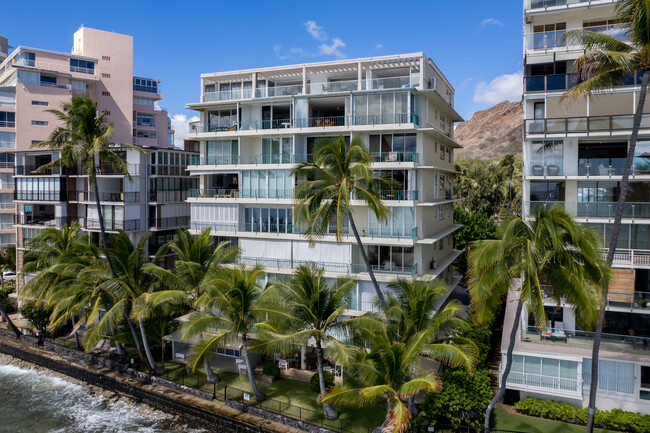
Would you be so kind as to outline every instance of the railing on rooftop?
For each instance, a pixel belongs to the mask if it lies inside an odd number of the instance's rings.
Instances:
[[[587,4],[591,3],[594,0],[526,0],[524,9],[528,9],[549,8],[560,6],[569,6],[578,4],[582,3]],[[597,0],[594,2],[599,4],[603,1]]]

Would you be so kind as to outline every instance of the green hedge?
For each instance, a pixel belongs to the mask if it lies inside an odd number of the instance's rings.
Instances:
[[[533,416],[576,424],[585,425],[587,420],[587,408],[573,406],[569,404],[560,402],[530,398],[526,398],[525,400],[515,403],[515,406],[521,413]],[[644,415],[639,413],[624,411],[620,409],[614,409],[610,411],[596,410],[595,417],[595,427],[626,432],[643,433],[650,432],[650,415]]]

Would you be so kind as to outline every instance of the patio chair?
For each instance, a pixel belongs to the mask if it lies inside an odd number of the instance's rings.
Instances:
[[[279,359],[278,362],[278,366],[280,369],[283,368],[288,371],[289,363],[287,359]]]

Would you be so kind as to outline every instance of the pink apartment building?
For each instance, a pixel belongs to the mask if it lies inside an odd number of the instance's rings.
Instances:
[[[99,229],[94,193],[89,187],[87,176],[75,168],[45,172],[37,171],[39,167],[59,157],[57,152],[33,149],[32,144],[45,140],[58,124],[55,116],[45,110],[59,109],[74,96],[87,95],[98,101],[98,109],[106,111],[108,121],[115,125],[111,141],[126,160],[132,181],[124,174],[98,160],[100,197],[107,230],[112,233],[124,229],[137,241],[149,230],[156,231],[150,240],[150,250],[153,254],[158,246],[171,239],[176,228],[186,226],[189,215],[189,205],[185,203],[186,192],[193,184],[185,169],[191,152],[173,148],[173,133],[166,111],[157,108],[157,101],[162,99],[159,80],[133,75],[133,36],[82,27],[74,35],[72,54],[19,46],[0,63],[0,244],[17,243],[18,269],[22,268],[24,253],[30,239],[45,227],[58,227],[77,219],[85,230],[98,233]],[[134,144],[142,148],[143,152],[120,149],[120,144]],[[0,37],[0,56],[8,51],[6,39]]]

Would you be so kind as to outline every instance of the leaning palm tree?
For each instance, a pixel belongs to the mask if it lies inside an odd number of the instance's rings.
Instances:
[[[73,97],[71,101],[63,104],[62,110],[51,109],[47,111],[55,115],[61,124],[51,134],[48,140],[36,143],[31,147],[42,148],[61,153],[59,158],[43,166],[38,170],[44,171],[53,169],[70,168],[77,166],[88,176],[89,184],[94,190],[102,241],[103,245],[107,247],[107,242],[98,186],[96,181],[98,162],[103,161],[113,165],[118,170],[126,174],[129,180],[132,181],[126,163],[109,143],[114,127],[113,123],[107,124],[105,118],[106,112],[98,113],[97,102],[89,97]],[[129,143],[119,144],[120,149],[141,149]]]
[[[352,212],[351,200],[359,200],[365,203],[380,221],[387,221],[389,210],[382,201],[381,191],[391,190],[397,186],[394,182],[375,174],[371,167],[372,157],[359,139],[352,139],[348,146],[342,136],[337,139],[324,139],[317,142],[313,161],[300,163],[291,173],[301,179],[295,189],[296,202],[294,206],[294,213],[297,225],[304,226],[304,233],[312,242],[327,233],[331,222],[336,222],[336,239],[339,243],[345,233],[344,224],[348,222],[352,230],[361,254],[375,289],[382,311],[386,311],[385,298],[379,287],[357,229]]]
[[[225,265],[234,263],[239,253],[239,248],[230,246],[229,242],[220,242],[215,249],[209,228],[196,235],[190,233],[187,229],[177,230],[177,238],[160,247],[157,256],[171,252],[175,254],[176,260],[174,270],[165,269],[153,263],[145,265],[145,270],[165,282],[169,288],[149,294],[146,300],[147,306],[155,308],[166,305],[181,305],[194,306],[198,300],[212,285],[212,281],[217,277],[219,272],[224,269]],[[203,364],[208,382],[215,383],[219,381],[219,377],[214,373],[209,363],[211,356],[204,356]]]
[[[633,75],[639,71],[643,72],[636,111],[634,115],[632,132],[629,140],[627,158],[619,186],[619,193],[607,256],[607,262],[612,263],[618,241],[633,160],[645,104],[650,76],[650,3],[644,0],[618,0],[615,5],[616,20],[626,31],[628,41],[621,41],[612,36],[585,30],[575,30],[566,32],[563,36],[564,40],[580,45],[584,48],[585,53],[574,61],[574,66],[582,81],[567,91],[563,97],[573,99],[606,93],[610,89],[622,84],[626,76]],[[587,432],[593,432],[597,385],[598,387],[599,350],[605,318],[605,308],[608,290],[605,285],[602,292],[601,308],[596,327],[592,355],[591,381],[588,411]]]
[[[387,401],[387,411],[385,420],[380,429],[385,433],[404,432],[407,428],[412,415],[403,401],[422,391],[440,391],[442,384],[433,371],[426,371],[416,376],[416,369],[420,362],[421,340],[417,338],[412,339],[406,343],[394,340],[388,331],[376,333],[369,351],[360,347],[354,350],[353,361],[349,363],[348,368],[351,375],[346,384],[334,387],[321,401],[334,404],[355,407],[367,406],[383,400]]]
[[[391,321],[391,332],[396,340],[407,344],[414,339],[421,339],[423,346],[420,352],[428,357],[437,361],[446,366],[464,368],[471,371],[475,365],[478,350],[474,342],[458,335],[460,332],[469,328],[468,322],[457,315],[462,310],[462,304],[456,300],[450,300],[442,306],[445,295],[449,293],[449,287],[439,279],[401,279],[390,282],[388,287],[392,290],[387,299],[388,309],[387,313]],[[408,409],[412,416],[417,416],[414,395],[408,399]]]
[[[506,363],[499,390],[489,405],[485,417],[485,429],[489,429],[490,416],[495,403],[504,395],[508,377],[512,364],[512,354],[520,322],[523,304],[533,314],[537,325],[541,329],[546,329],[547,319],[544,308],[544,295],[549,296],[559,303],[564,299],[576,307],[576,319],[584,328],[593,328],[600,307],[598,288],[608,281],[609,268],[602,258],[599,236],[594,230],[577,224],[561,207],[554,206],[547,210],[541,206],[531,220],[524,220],[510,213],[504,215],[502,224],[498,228],[498,239],[472,242],[468,257],[470,278],[469,285],[471,304],[478,322],[486,322],[500,304],[512,293],[511,301],[516,303],[506,358]]]
[[[315,341],[321,397],[326,396],[326,387],[323,368],[325,350],[336,355],[345,353],[343,338],[346,334],[346,322],[343,315],[348,305],[348,299],[354,287],[353,281],[348,279],[330,283],[326,282],[323,269],[311,264],[299,266],[294,272],[293,277],[287,281],[281,280],[274,283],[270,290],[273,291],[273,301],[265,308],[271,319],[259,325],[260,337],[254,348],[268,354],[281,353],[290,353],[311,339]],[[324,416],[329,420],[336,420],[339,416],[329,403],[323,402]]]
[[[198,299],[195,306],[198,310],[190,314],[187,322],[182,325],[182,338],[187,341],[198,336],[199,338],[192,346],[191,352],[188,358],[188,370],[195,371],[198,365],[219,348],[241,339],[241,347],[251,387],[256,400],[261,401],[266,398],[257,385],[248,350],[253,341],[252,334],[257,331],[257,323],[265,318],[265,313],[257,306],[263,294],[263,289],[257,281],[265,274],[259,266],[248,270],[244,265],[231,269],[222,271],[218,277],[212,280],[212,284]]]

